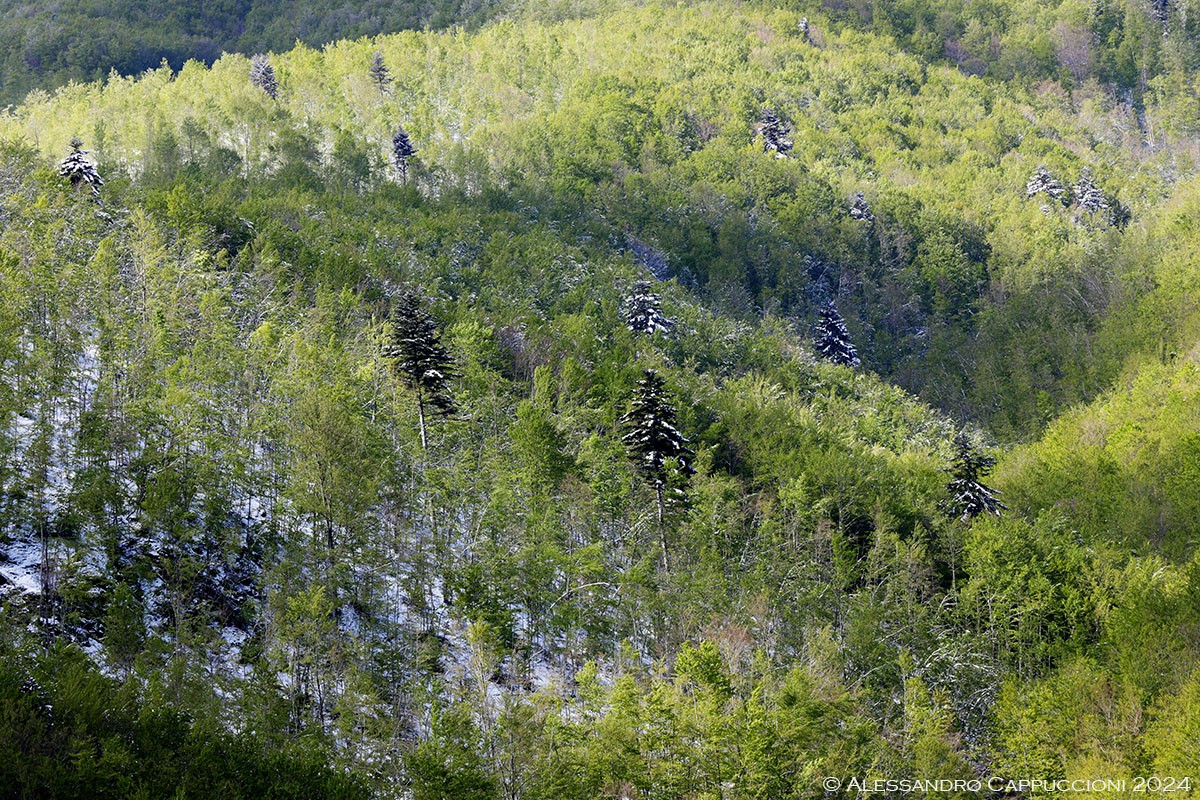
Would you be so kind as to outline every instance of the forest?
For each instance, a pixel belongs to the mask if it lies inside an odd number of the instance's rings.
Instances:
[[[1089,795],[1198,794],[1200,762],[1200,24],[1185,1],[796,2],[534,2],[522,4],[176,4],[166,25],[123,3],[14,6],[1,23],[0,236],[0,797],[753,800],[863,796],[1048,797],[1087,781]]]

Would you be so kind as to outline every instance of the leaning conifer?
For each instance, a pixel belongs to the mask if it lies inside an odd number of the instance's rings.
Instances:
[[[397,299],[391,316],[392,334],[383,354],[391,361],[394,372],[416,392],[422,450],[428,450],[426,419],[426,404],[432,405],[435,412],[448,418],[458,410],[450,390],[450,381],[454,376],[453,361],[448,351],[440,342],[440,332],[436,321],[426,308],[416,291],[406,288]]]
[[[277,78],[268,56],[261,54],[253,55],[251,60],[250,77],[252,84],[263,90],[272,100],[277,98],[279,86]]]
[[[68,179],[74,187],[85,186],[89,188],[94,199],[99,200],[99,189],[104,183],[95,166],[89,158],[86,151],[82,149],[83,142],[77,137],[73,137],[70,142],[71,151],[68,155],[60,164],[58,172],[60,176]]]

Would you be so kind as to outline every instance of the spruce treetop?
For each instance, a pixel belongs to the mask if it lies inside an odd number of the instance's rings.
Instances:
[[[946,486],[951,498],[943,505],[947,513],[964,521],[969,521],[981,514],[987,513],[999,516],[1007,507],[998,499],[999,493],[981,482],[981,478],[985,476],[996,463],[994,458],[981,452],[964,432],[960,432],[954,439],[955,453],[951,466],[952,479]]]
[[[774,109],[765,109],[761,121],[761,128],[764,150],[775,152],[777,158],[786,157],[793,147],[793,142],[785,137],[792,131],[790,125],[783,121]]]
[[[1067,198],[1066,191],[1063,185],[1051,175],[1044,165],[1039,165],[1034,174],[1026,184],[1026,198],[1031,198],[1040,193],[1044,193],[1055,200],[1062,202]]]
[[[73,137],[70,142],[71,151],[68,155],[59,165],[58,174],[62,177],[69,179],[73,186],[87,186],[95,199],[99,200],[99,189],[104,183],[95,166],[88,157],[88,151],[82,149],[83,143],[78,137]]]
[[[394,164],[402,179],[407,177],[408,161],[417,151],[408,134],[402,126],[398,126],[392,140],[392,151]]]
[[[865,199],[863,193],[860,191],[855,193],[850,206],[849,213],[852,219],[870,222],[874,220],[874,216],[868,203]]]
[[[851,341],[849,332],[842,317],[832,301],[820,308],[818,320],[815,326],[814,344],[817,351],[823,358],[835,364],[856,367],[861,363],[855,347]]]
[[[695,453],[687,447],[688,440],[676,427],[676,409],[668,402],[664,379],[653,370],[645,370],[632,399],[629,412],[621,418],[626,431],[622,438],[637,469],[660,490],[666,485],[668,477],[668,463],[671,458],[678,461],[680,473],[685,476],[695,473],[687,458]]]
[[[256,54],[251,58],[250,79],[252,84],[263,90],[272,100],[277,98],[279,86],[275,71],[268,57],[263,54]]]
[[[372,58],[372,63],[368,70],[369,75],[378,88],[381,93],[386,94],[388,91],[392,81],[389,71],[384,61],[383,55],[381,51],[375,51]]]
[[[450,389],[450,381],[454,377],[453,360],[447,349],[440,343],[440,332],[436,321],[426,308],[417,292],[406,288],[395,302],[391,318],[393,329],[391,338],[385,348],[384,356],[392,361],[395,372],[417,391],[420,399],[431,403],[438,412],[445,416],[453,415],[458,410]]]
[[[1109,209],[1109,202],[1103,193],[1093,180],[1090,171],[1085,168],[1082,172],[1079,180],[1072,189],[1080,209],[1090,214]]]
[[[653,292],[651,282],[644,280],[640,280],[634,283],[630,294],[623,302],[622,315],[631,332],[635,334],[653,334],[659,331],[668,333],[675,324],[662,313],[661,298]]]

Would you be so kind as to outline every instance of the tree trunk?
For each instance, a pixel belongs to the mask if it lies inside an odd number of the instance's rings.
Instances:
[[[664,487],[660,482],[656,486],[657,510],[657,519],[661,545],[664,571],[670,572],[670,564],[666,534],[665,515]]]
[[[423,405],[423,394],[419,389],[417,395],[420,438],[423,452],[427,452],[427,440],[426,425]]]

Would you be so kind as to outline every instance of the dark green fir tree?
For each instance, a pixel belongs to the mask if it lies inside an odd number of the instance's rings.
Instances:
[[[996,463],[995,459],[982,453],[972,442],[965,432],[960,432],[954,440],[955,454],[951,467],[952,479],[946,487],[950,497],[944,506],[947,513],[964,521],[969,521],[979,515],[986,513],[998,516],[1007,508],[998,498],[998,492],[982,483],[982,479]]]
[[[279,86],[275,71],[267,55],[258,54],[251,57],[250,79],[253,84],[264,91],[267,95],[273,99],[277,98]]]
[[[855,347],[852,343],[849,332],[842,317],[831,300],[820,309],[818,321],[815,327],[814,345],[817,351],[823,358],[835,364],[853,367],[861,364]]]
[[[623,441],[636,470],[651,484],[655,491],[664,569],[670,569],[665,523],[667,505],[683,501],[685,495],[683,485],[695,471],[688,458],[695,453],[687,447],[688,439],[678,430],[676,409],[669,402],[663,378],[652,370],[646,370],[634,393],[629,411],[621,418],[626,430]]]
[[[95,166],[88,157],[88,152],[82,149],[83,142],[77,137],[73,137],[70,143],[71,151],[65,159],[60,163],[58,172],[60,176],[66,178],[76,187],[85,186],[89,188],[94,198],[99,200],[99,190],[104,183]]]
[[[408,134],[402,126],[398,126],[392,140],[393,161],[402,181],[407,179],[408,161],[417,151]]]
[[[385,348],[384,356],[391,361],[394,372],[416,393],[422,450],[428,450],[426,407],[431,405],[434,412],[444,417],[451,417],[458,409],[451,392],[450,381],[455,377],[452,357],[441,342],[438,324],[426,308],[417,292],[411,289],[404,289],[395,303],[391,317],[392,335]]]

